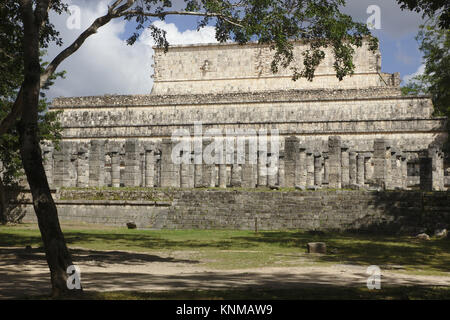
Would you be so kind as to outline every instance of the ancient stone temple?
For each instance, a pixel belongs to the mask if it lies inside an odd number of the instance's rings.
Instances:
[[[446,118],[432,117],[433,107],[429,96],[401,96],[399,74],[381,73],[381,54],[368,50],[367,44],[355,51],[355,73],[340,82],[335,76],[333,56],[329,51],[317,70],[314,81],[301,80],[291,81],[292,70],[288,68],[273,74],[270,68],[273,52],[267,47],[254,44],[213,44],[170,47],[167,53],[155,48],[153,90],[149,95],[113,95],[54,99],[51,110],[62,110],[63,141],[58,151],[50,145],[42,146],[48,180],[55,187],[76,187],[127,186],[192,188],[197,187],[234,187],[253,188],[262,187],[333,188],[364,188],[405,189],[415,187],[427,190],[443,190],[446,183],[444,157],[441,149],[446,137]],[[294,43],[295,66],[301,66],[304,44]],[[217,161],[206,161],[202,155],[206,151]],[[174,155],[184,160],[177,162]],[[181,141],[185,147],[178,148]],[[241,139],[242,148],[237,147]]]

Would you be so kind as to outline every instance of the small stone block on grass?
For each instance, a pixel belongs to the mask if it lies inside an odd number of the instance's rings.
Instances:
[[[326,254],[326,244],[323,242],[311,242],[307,244],[307,247],[308,253],[315,253]]]

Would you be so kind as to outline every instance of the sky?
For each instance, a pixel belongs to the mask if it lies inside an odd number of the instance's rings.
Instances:
[[[66,70],[65,79],[58,79],[47,93],[47,98],[112,94],[147,94],[151,92],[152,84],[152,70],[153,40],[146,31],[133,46],[127,45],[125,41],[135,30],[135,24],[121,20],[113,20],[108,24],[100,29],[97,33],[88,38],[81,48],[61,64],[57,71]],[[379,38],[382,57],[382,72],[400,72],[402,80],[407,81],[424,70],[422,56],[415,38],[420,25],[423,21],[421,15],[410,11],[401,11],[395,0],[347,0],[347,5],[342,10],[358,21],[365,22],[377,12],[372,10],[375,5],[379,8],[379,29],[374,29],[373,34]],[[59,31],[64,43],[62,47],[51,44],[44,59],[49,62],[64,48],[74,41],[78,35],[98,17],[106,12],[108,3],[113,2],[106,0],[66,0],[68,4],[74,5],[72,15],[66,14],[60,15],[52,14],[50,19]],[[167,38],[170,44],[216,43],[214,26],[208,26],[197,31],[197,18],[173,16],[163,21],[155,20],[153,24],[167,31]],[[375,24],[377,20],[369,20]]]

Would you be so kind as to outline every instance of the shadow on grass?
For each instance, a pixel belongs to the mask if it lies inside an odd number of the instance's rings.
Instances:
[[[174,231],[168,234],[158,233],[139,230],[131,231],[127,230],[97,231],[68,231],[64,233],[68,246],[87,246],[91,249],[100,250],[127,250],[132,251],[155,250],[191,250],[214,249],[218,250],[239,249],[251,249],[272,252],[280,248],[287,249],[279,254],[298,253],[306,253],[306,243],[321,241],[327,244],[328,254],[313,257],[316,261],[354,264],[363,265],[400,265],[408,269],[420,269],[428,271],[450,272],[450,241],[434,239],[430,241],[420,241],[411,237],[345,233],[320,233],[285,231],[264,231],[257,233],[246,232],[242,233],[238,232],[223,233],[211,231]],[[23,247],[27,245],[40,246],[41,242],[38,232],[34,230],[35,236],[28,233],[0,233],[0,246]],[[118,258],[123,253],[117,252]]]
[[[390,265],[394,264],[412,268],[416,268],[420,269],[424,267],[430,268],[437,271],[450,272],[450,241],[447,239],[434,239],[430,241],[421,241],[411,237],[355,234],[327,233],[289,232],[260,232],[257,237],[245,237],[233,238],[236,240],[269,244],[284,247],[293,247],[300,248],[306,252],[306,246],[308,242],[325,242],[328,249],[328,254],[314,257],[320,261],[345,263],[363,265]]]

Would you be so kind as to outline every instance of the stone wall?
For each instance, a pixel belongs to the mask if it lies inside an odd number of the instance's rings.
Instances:
[[[427,148],[431,142],[443,142],[447,136],[445,128],[446,118],[432,118],[433,108],[429,97],[401,97],[398,89],[372,88],[357,90],[341,90],[281,91],[247,94],[167,96],[115,96],[72,98],[60,98],[53,101],[53,110],[63,110],[61,118],[64,139],[77,142],[112,138],[121,141],[132,138],[149,141],[160,141],[171,136],[175,129],[185,129],[193,133],[194,122],[201,122],[205,131],[212,128],[223,131],[239,129],[255,130],[276,128],[282,136],[295,135],[306,143],[326,143],[330,135],[342,135],[344,140],[348,140],[352,147],[361,150],[369,150],[374,137],[385,137],[390,136],[396,148],[416,150]]]
[[[418,228],[433,228],[438,225],[450,226],[450,192],[429,192],[400,191],[384,192],[354,191],[288,191],[250,190],[236,189],[232,190],[196,189],[185,190],[171,189],[163,189],[158,191],[166,200],[149,200],[149,194],[154,195],[155,190],[137,190],[132,200],[123,200],[131,196],[134,191],[108,190],[61,190],[61,197],[65,199],[72,198],[76,200],[56,200],[61,221],[73,221],[105,224],[125,227],[126,222],[133,221],[141,228],[168,229],[234,229],[255,230],[255,222],[259,230],[297,229],[310,230],[376,230],[376,232],[409,232]],[[90,192],[98,198],[101,194],[107,199],[113,197],[118,200],[77,200],[81,196],[87,198]],[[30,204],[25,207],[28,213],[24,221],[31,222],[36,220]]]
[[[354,75],[341,81],[336,78],[334,67],[334,56],[330,48],[324,49],[325,58],[315,71],[315,79],[311,82],[301,78],[295,82],[291,80],[293,71],[289,68],[282,68],[275,74],[270,70],[274,52],[270,50],[269,46],[252,43],[246,45],[230,44],[210,44],[171,46],[168,52],[164,53],[163,49],[155,48],[154,63],[154,82],[152,93],[157,94],[170,94],[218,92],[238,92],[259,91],[279,89],[334,88],[362,88],[385,85],[391,85],[391,75],[381,74],[381,57],[378,50],[374,52],[370,51],[368,43],[364,41],[363,47],[355,48],[354,63],[356,67]],[[309,47],[301,42],[294,42],[293,52],[294,60],[291,66],[303,66],[303,52]]]

